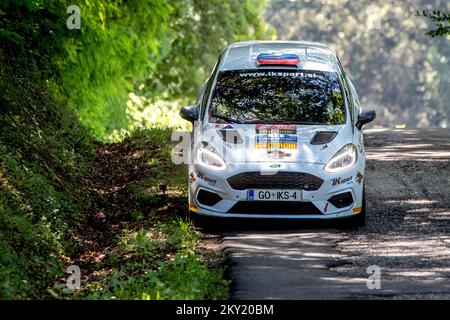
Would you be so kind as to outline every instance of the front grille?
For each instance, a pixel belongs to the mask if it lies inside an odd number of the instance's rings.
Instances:
[[[334,196],[327,200],[331,203],[331,204],[337,208],[343,208],[351,205],[352,203],[353,205],[353,198],[351,193],[350,192],[346,192]]]
[[[231,187],[236,190],[243,190],[251,188],[262,188],[271,189],[275,188],[286,189],[302,189],[308,191],[315,191],[319,189],[323,183],[323,179],[307,173],[293,172],[279,172],[275,174],[265,175],[261,175],[261,172],[257,171],[258,172],[248,172],[239,174],[226,179]]]
[[[220,196],[216,193],[202,189],[200,190],[199,191],[197,197],[197,201],[202,204],[209,206],[213,206],[222,200],[222,197]]]
[[[229,209],[227,213],[254,214],[270,214],[303,215],[312,215],[321,214],[320,210],[316,206],[310,202],[290,202],[268,201],[239,201],[230,209]]]

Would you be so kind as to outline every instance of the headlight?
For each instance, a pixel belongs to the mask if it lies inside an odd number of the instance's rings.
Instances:
[[[331,160],[327,164],[324,169],[329,172],[336,172],[352,166],[356,163],[357,159],[357,151],[356,147],[352,144],[347,144],[333,156]]]
[[[204,141],[200,143],[197,153],[197,161],[201,163],[207,167],[214,170],[223,170],[227,167],[225,162],[218,152],[211,146],[208,143]]]

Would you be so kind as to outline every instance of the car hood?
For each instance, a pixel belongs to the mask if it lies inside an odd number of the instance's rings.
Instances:
[[[206,142],[215,149],[229,163],[278,162],[315,163],[325,164],[346,144],[352,142],[352,131],[350,126],[342,125],[309,125],[259,124],[211,124],[209,123],[202,126],[201,135],[201,140]],[[332,140],[328,142],[318,144],[310,143],[318,132],[335,132],[336,134]]]

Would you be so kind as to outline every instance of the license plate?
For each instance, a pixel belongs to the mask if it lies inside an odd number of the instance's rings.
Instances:
[[[302,190],[292,189],[249,189],[248,192],[248,200],[251,201],[302,201]]]

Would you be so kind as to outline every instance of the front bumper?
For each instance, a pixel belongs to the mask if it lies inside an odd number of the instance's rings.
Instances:
[[[225,171],[213,171],[199,164],[189,165],[189,206],[191,210],[201,215],[227,218],[253,218],[314,219],[334,219],[352,216],[361,211],[363,186],[362,179],[364,172],[363,163],[358,163],[352,167],[337,173],[328,173],[323,170],[324,164],[306,163],[281,163],[277,169],[270,168],[273,163],[247,163],[230,165]],[[242,190],[232,189],[228,179],[239,174],[256,171],[261,172],[267,176],[275,175],[279,172],[306,173],[324,180],[318,188],[302,188],[302,201],[297,203],[276,202],[248,201],[248,188]],[[352,201],[336,206],[329,201],[331,197],[351,193]],[[202,190],[215,194],[217,199],[206,204],[207,201],[199,201],[199,194]],[[279,182],[274,187],[268,186],[264,189],[278,188],[283,189]],[[262,204],[264,207],[263,214],[258,211]],[[298,203],[299,213],[294,209]],[[273,209],[264,210],[273,205]],[[245,210],[239,211],[239,208],[246,208]],[[293,189],[288,186],[284,189]],[[252,204],[256,207],[252,209]],[[286,207],[290,208],[284,211]]]

